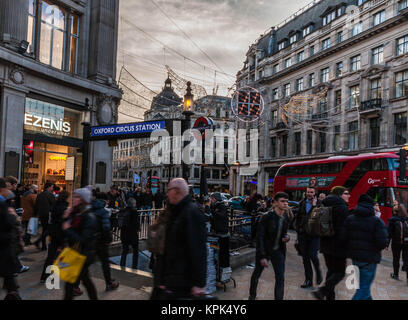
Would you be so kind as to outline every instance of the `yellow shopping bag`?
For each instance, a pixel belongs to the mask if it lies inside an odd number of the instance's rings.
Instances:
[[[66,282],[73,284],[77,281],[86,260],[86,256],[83,255],[73,248],[68,247],[64,248],[55,261],[54,264],[59,270],[60,279]]]

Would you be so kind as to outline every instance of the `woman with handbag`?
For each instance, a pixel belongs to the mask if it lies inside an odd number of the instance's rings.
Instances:
[[[69,247],[74,248],[80,247],[79,251],[86,259],[81,272],[78,278],[83,283],[87,290],[88,295],[91,300],[97,300],[97,291],[90,277],[89,270],[90,265],[95,261],[95,234],[97,230],[97,223],[96,218],[92,212],[90,204],[92,199],[92,192],[87,188],[82,188],[74,191],[72,202],[72,208],[67,209],[64,215],[65,220],[62,225],[62,228],[67,239]],[[75,284],[71,283],[66,283],[65,290],[65,300],[72,300],[74,296],[74,290]]]

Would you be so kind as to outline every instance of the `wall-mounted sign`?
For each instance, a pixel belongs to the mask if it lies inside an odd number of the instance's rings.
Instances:
[[[24,130],[36,132],[48,135],[55,136],[79,137],[79,134],[76,129],[80,123],[80,114],[70,109],[60,106],[37,100],[26,98],[26,102],[24,120]]]
[[[128,135],[139,134],[150,133],[157,130],[161,130],[165,129],[165,121],[155,121],[151,122],[131,123],[125,124],[113,125],[93,127],[91,129],[91,137],[99,137],[119,135]]]
[[[49,160],[56,161],[65,161],[67,160],[67,156],[57,156],[53,155],[49,157]]]
[[[75,162],[75,157],[68,157],[66,160],[66,170],[65,177],[66,181],[72,181],[74,180]]]

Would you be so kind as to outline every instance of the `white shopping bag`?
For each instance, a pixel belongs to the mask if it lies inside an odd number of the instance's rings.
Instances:
[[[34,236],[37,235],[38,229],[38,218],[33,217],[31,218],[30,218],[27,229],[27,234]]]

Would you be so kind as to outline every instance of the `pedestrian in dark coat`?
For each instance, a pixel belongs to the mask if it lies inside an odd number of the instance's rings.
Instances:
[[[66,191],[62,191],[59,195],[53,208],[51,211],[51,215],[49,229],[49,234],[51,238],[51,241],[48,247],[48,254],[45,262],[40,280],[41,283],[44,283],[49,274],[46,273],[47,267],[53,263],[58,256],[59,252],[65,247],[65,236],[63,230],[62,231],[63,216],[69,205],[68,200],[70,193]]]
[[[352,259],[353,265],[359,268],[359,288],[351,300],[372,300],[370,289],[371,285],[374,280],[376,272],[377,264],[381,262],[381,251],[387,247],[388,241],[388,233],[384,223],[381,219],[375,216],[374,204],[374,200],[366,194],[362,194],[359,198],[357,206],[351,215],[345,221],[342,237],[346,247],[347,257]]]
[[[274,209],[263,215],[258,223],[256,253],[256,261],[255,268],[251,277],[249,300],[256,300],[258,282],[264,268],[268,267],[268,261],[271,260],[275,275],[275,288],[274,290],[275,300],[283,300],[284,296],[285,265],[286,255],[286,243],[290,241],[290,237],[287,233],[290,222],[288,207],[288,202],[289,198],[287,194],[280,192],[275,195],[274,200]]]
[[[391,278],[399,281],[399,273],[401,254],[402,252],[402,258],[403,262],[402,271],[405,271],[407,274],[407,284],[408,282],[408,242],[404,238],[403,232],[404,224],[408,224],[408,216],[406,208],[403,204],[400,204],[395,207],[397,207],[395,215],[389,219],[388,224],[388,230],[391,246],[393,257],[393,273],[391,273]]]
[[[86,260],[80,275],[79,278],[87,289],[88,295],[91,300],[97,300],[97,294],[95,286],[92,281],[89,272],[89,268],[95,259],[95,254],[97,227],[97,223],[95,215],[92,212],[90,204],[91,202],[91,191],[85,188],[75,190],[72,202],[73,207],[68,209],[64,214],[64,220],[62,227],[70,247],[76,247],[78,244],[82,255],[86,256]],[[75,284],[66,283],[65,288],[65,300],[72,300],[74,296],[74,290]]]
[[[138,269],[139,243],[140,219],[136,206],[136,202],[134,198],[129,198],[127,206],[126,213],[121,231],[122,252],[120,264],[122,266],[126,266],[126,259],[129,252],[129,247],[132,247],[133,252],[132,261],[132,269]]]
[[[54,206],[56,201],[53,191],[54,185],[47,182],[44,187],[44,191],[37,196],[35,207],[35,211],[36,217],[38,217],[40,221],[42,229],[41,237],[34,243],[39,249],[39,244],[42,243],[41,251],[47,250],[46,245],[46,238],[48,234],[48,224],[51,210]]]
[[[166,226],[166,237],[163,261],[163,267],[160,273],[161,278],[159,281],[161,289],[171,293],[168,299],[184,299],[193,296],[197,297],[205,295],[206,278],[207,268],[207,253],[205,220],[203,215],[198,208],[192,201],[189,192],[188,184],[184,179],[176,178],[171,181],[168,186],[168,194],[169,203],[172,205],[169,220]]]
[[[158,191],[157,192],[154,196],[154,199],[155,209],[161,209],[163,208],[164,196],[162,192]]]
[[[9,213],[9,208],[6,202],[11,195],[11,191],[7,189],[5,179],[0,178],[0,277],[4,278],[4,287],[7,291],[6,299],[22,300],[18,293],[18,287],[15,276],[20,270],[20,266],[17,259],[17,255],[15,251],[15,246],[13,243],[13,230],[15,222],[15,216]]]
[[[320,242],[320,252],[323,253],[327,269],[328,269],[326,279],[324,286],[320,287],[318,291],[312,292],[317,299],[322,300],[325,298],[328,300],[335,300],[335,286],[345,277],[346,263],[346,248],[343,241],[341,241],[341,235],[344,225],[345,220],[349,214],[348,203],[350,196],[350,192],[345,188],[341,186],[336,186],[331,191],[329,196],[324,199],[322,203],[324,206],[332,208],[332,212],[334,235],[330,237],[321,237]]]

